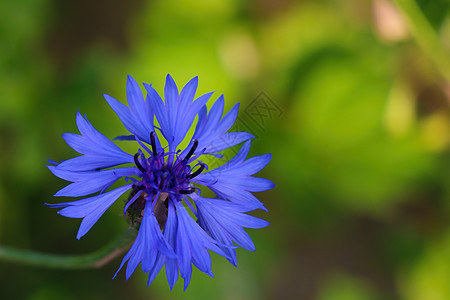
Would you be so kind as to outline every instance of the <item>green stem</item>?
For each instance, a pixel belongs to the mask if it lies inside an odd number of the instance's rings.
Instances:
[[[414,38],[430,60],[434,63],[437,69],[446,80],[450,83],[450,54],[441,42],[438,36],[431,25],[426,18],[419,7],[414,0],[393,0],[402,13]]]
[[[79,269],[98,268],[104,265],[128,248],[131,242],[135,239],[137,232],[135,229],[130,227],[119,236],[104,247],[92,253],[83,255],[64,255],[48,254],[0,246],[0,260],[50,268],[69,269]]]

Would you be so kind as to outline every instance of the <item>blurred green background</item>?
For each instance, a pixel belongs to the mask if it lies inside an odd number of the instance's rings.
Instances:
[[[86,114],[95,127],[110,138],[127,132],[101,95],[105,92],[125,102],[126,75],[130,74],[139,82],[153,83],[158,91],[162,91],[166,74],[171,73],[180,88],[193,76],[199,75],[199,93],[216,90],[215,96],[225,95],[227,110],[240,101],[241,108],[237,126],[256,135],[250,155],[273,153],[272,162],[259,174],[275,182],[275,189],[257,195],[270,211],[253,213],[272,222],[268,228],[248,231],[256,245],[256,253],[238,249],[238,269],[221,257],[212,254],[214,279],[196,270],[188,290],[184,293],[180,281],[171,293],[162,271],[150,287],[146,288],[146,275],[139,270],[125,283],[123,271],[115,280],[111,280],[121,257],[100,269],[80,271],[52,270],[0,262],[0,299],[318,299],[322,300],[385,299],[450,300],[450,67],[450,2],[446,0],[398,0],[401,9],[389,0],[352,0],[170,1],[113,1],[1,0],[0,5],[0,244],[46,252],[77,254],[87,253],[103,246],[126,227],[119,200],[80,242],[75,239],[79,221],[62,217],[42,203],[64,200],[51,196],[66,183],[54,176],[45,168],[46,159],[63,160],[75,154],[60,137],[63,132],[76,132],[75,115],[78,110]]]

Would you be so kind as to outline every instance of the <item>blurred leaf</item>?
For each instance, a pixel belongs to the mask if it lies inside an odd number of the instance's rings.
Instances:
[[[374,292],[370,288],[367,283],[361,280],[347,276],[339,275],[341,276],[335,276],[328,280],[321,290],[318,299],[323,300],[369,300],[382,299],[375,296]]]
[[[450,273],[450,233],[440,239],[430,244],[425,254],[415,265],[412,270],[401,274],[401,287],[402,293],[405,299],[414,300],[418,299],[437,300],[450,299],[450,287],[449,283]]]

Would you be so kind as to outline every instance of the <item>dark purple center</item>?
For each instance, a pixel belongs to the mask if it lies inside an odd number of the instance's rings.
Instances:
[[[187,155],[181,159],[174,153],[165,153],[164,149],[157,151],[155,139],[156,134],[153,131],[151,135],[152,149],[152,155],[147,159],[142,152],[137,153],[134,158],[136,165],[142,173],[142,180],[135,183],[135,189],[142,190],[149,195],[155,195],[158,193],[166,193],[170,195],[190,194],[194,192],[195,188],[190,184],[190,180],[200,174],[206,166],[200,162],[197,170],[193,172],[193,168],[189,165],[189,161],[193,155],[198,145],[198,141],[193,139],[193,145]]]

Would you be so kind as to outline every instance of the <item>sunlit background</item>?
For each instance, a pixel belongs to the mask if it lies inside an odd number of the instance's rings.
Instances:
[[[101,247],[127,227],[122,215],[123,203],[120,199],[80,241],[75,238],[80,220],[64,218],[42,203],[64,201],[51,196],[66,183],[52,175],[45,166],[47,159],[62,160],[75,155],[60,136],[65,132],[76,132],[75,117],[77,111],[85,113],[96,128],[110,138],[128,133],[101,95],[105,92],[125,102],[126,75],[130,74],[139,82],[153,83],[158,91],[162,91],[166,74],[171,73],[179,87],[195,76],[199,76],[199,94],[215,90],[215,98],[224,93],[227,110],[240,101],[241,107],[236,129],[249,131],[255,135],[251,155],[273,153],[273,160],[260,174],[276,183],[275,189],[257,195],[270,212],[257,211],[253,214],[272,222],[268,228],[248,231],[257,246],[254,253],[239,248],[237,269],[219,255],[212,254],[213,278],[196,270],[186,293],[180,280],[171,292],[163,270],[150,287],[146,286],[147,277],[139,269],[126,283],[123,272],[115,279],[111,279],[120,262],[120,257],[99,270],[63,271],[24,266],[0,261],[0,299],[318,299],[322,300],[385,299],[450,300],[450,108],[450,5],[448,0],[396,0],[398,6],[389,0],[353,0],[173,1],[113,0],[109,1],[1,0],[0,5],[0,244],[60,254],[84,254]]]

